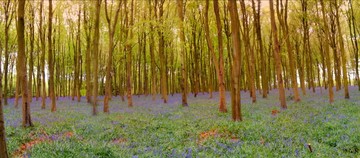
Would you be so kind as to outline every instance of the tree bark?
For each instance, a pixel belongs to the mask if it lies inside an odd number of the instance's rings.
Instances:
[[[156,65],[155,60],[154,47],[154,27],[152,23],[150,23],[150,31],[149,46],[151,65],[150,63],[151,71],[151,88],[152,100],[154,101],[156,98]],[[149,17],[153,18],[153,13],[151,3],[151,1],[149,1],[149,12],[151,16]],[[155,3],[154,5],[156,5]]]
[[[56,102],[54,86],[54,64],[52,42],[52,19],[53,13],[52,4],[52,0],[49,0],[49,9],[48,26],[48,56],[49,74],[49,91],[51,102],[51,112],[55,112],[56,110]]]
[[[243,34],[243,38],[245,43],[245,50],[249,56],[247,59],[248,63],[248,72],[249,80],[248,78],[249,84],[250,95],[252,98],[252,102],[255,103],[256,101],[256,95],[255,78],[255,60],[254,51],[251,45],[249,32],[250,32],[248,19],[248,15],[246,10],[245,1],[243,0],[240,1],[241,6],[242,16],[242,22],[244,30]]]
[[[24,33],[25,27],[24,28],[25,21],[24,16],[25,18],[25,0],[19,0],[18,5],[18,15],[17,30],[18,52],[18,56],[17,60],[19,68],[17,73],[19,76],[18,78],[20,82],[22,91],[22,123],[23,127],[28,127],[33,126],[31,119],[30,110],[30,104],[28,98],[28,89],[26,65],[25,43]]]
[[[28,85],[28,89],[29,93],[28,98],[30,103],[32,102],[33,94],[33,90],[32,85],[33,81],[34,61],[34,54],[33,56],[34,50],[34,45],[35,27],[34,29],[35,21],[34,23],[35,15],[34,10],[32,5],[29,6],[31,7],[30,14],[30,23],[29,30],[30,42],[29,63],[29,67],[28,78],[29,76]]]
[[[293,47],[290,40],[289,30],[287,18],[288,16],[288,0],[285,0],[285,8],[282,7],[283,5],[281,4],[281,12],[285,15],[281,15],[278,7],[277,9],[278,19],[283,32],[283,39],[285,39],[287,51],[288,53],[289,66],[291,79],[291,83],[293,90],[294,94],[294,98],[295,102],[299,102],[300,100],[300,96],[299,96],[297,80],[296,72],[294,66],[295,64],[296,66],[296,60],[294,60],[293,53]],[[281,0],[280,4],[281,2],[282,4],[282,0]]]
[[[185,48],[186,41],[185,36],[183,22],[184,24],[184,19],[183,4],[183,0],[177,0],[177,6],[178,16],[180,20],[179,26],[180,30],[180,35],[181,51],[180,49],[181,55],[181,72],[182,76],[181,77],[181,81],[180,86],[181,84],[182,98],[182,106],[188,106],[187,99],[187,82],[186,56],[186,52]]]
[[[5,73],[4,80],[4,91],[3,95],[4,99],[4,105],[8,105],[8,74],[9,68],[8,70],[9,60],[9,32],[10,26],[12,22],[14,12],[13,9],[13,3],[9,0],[8,0],[2,4],[6,6],[4,6],[5,16],[5,37],[5,48],[4,52],[5,54],[4,73]]]
[[[349,16],[348,14],[349,20],[348,18],[349,23],[350,33],[353,50],[353,51],[355,58],[355,69],[356,79],[358,87],[359,92],[360,90],[360,86],[359,69],[359,53],[358,55],[359,50],[358,41],[357,32],[358,32],[356,28],[356,24],[354,12],[352,0],[349,0]]]
[[[89,22],[89,18],[88,20],[87,15],[88,13],[86,12],[85,3],[84,5],[84,14],[83,12],[84,19],[83,17],[84,22],[84,26],[86,37],[86,48],[85,61],[85,65],[86,83],[86,94],[87,102],[90,103],[91,103],[92,91],[91,74],[92,76],[91,69],[92,64],[91,59],[91,28]]]
[[[227,112],[226,104],[225,91],[224,69],[223,52],[223,51],[222,28],[220,18],[219,11],[218,0],[213,1],[214,5],[214,11],[216,18],[216,23],[218,31],[217,36],[218,34],[218,43],[219,59],[217,59],[213,45],[211,41],[210,34],[209,23],[208,16],[209,0],[206,1],[205,14],[205,28],[206,38],[211,55],[212,61],[213,61],[218,80],[219,94],[219,111],[222,112]]]
[[[167,65],[165,53],[164,48],[165,48],[164,44],[165,42],[163,32],[161,27],[158,27],[158,34],[159,42],[158,40],[159,47],[158,45],[159,49],[160,71],[160,75],[161,85],[160,83],[161,91],[162,98],[165,104],[168,100],[167,81]],[[159,14],[157,18],[158,18],[157,20],[160,26],[162,26],[163,22],[163,6],[165,1],[164,0],[160,0],[155,2],[157,2],[157,4],[154,4],[158,6]],[[155,11],[156,13],[156,10]]]
[[[112,88],[111,84],[112,77],[111,73],[112,67],[113,54],[114,46],[114,36],[120,10],[121,6],[121,2],[119,2],[115,15],[113,23],[111,17],[110,18],[109,13],[107,5],[107,0],[105,0],[105,13],[109,31],[109,39],[108,52],[108,56],[106,68],[106,75],[105,92],[104,105],[103,110],[105,113],[109,113],[109,99],[111,98],[112,92]]]
[[[98,98],[97,100],[98,94],[98,81],[99,83],[98,69],[99,43],[100,35],[99,31],[100,18],[101,0],[97,0],[95,4],[96,5],[95,20],[94,26],[93,45],[92,51],[93,63],[92,62],[93,70],[93,84],[92,82],[93,88],[92,86],[93,90],[92,94],[93,96],[92,102],[93,106],[93,115],[97,115],[97,104]]]
[[[2,97],[2,85],[0,84],[0,157],[3,158],[8,158],[7,148],[6,141],[6,139],[5,124],[3,112]],[[1,84],[2,82],[2,76],[1,67],[0,69],[0,82]],[[1,54],[0,52],[0,56],[1,58]],[[1,60],[0,63],[1,65]]]
[[[270,8],[271,24],[273,41],[274,41],[273,45],[274,53],[273,51],[274,57],[274,61],[276,70],[276,74],[278,83],[279,97],[279,99],[281,103],[281,108],[283,109],[287,109],[287,107],[285,97],[285,92],[282,75],[281,61],[280,50],[280,46],[278,36],[277,28],[276,24],[275,19],[274,7],[273,0],[270,0]]]
[[[252,0],[252,6],[254,17],[254,25],[256,33],[256,38],[258,45],[258,49],[259,49],[261,64],[260,62],[261,80],[262,96],[263,98],[267,98],[268,90],[268,80],[266,72],[266,60],[264,54],[264,50],[262,40],[261,28],[260,19],[261,1],[262,0],[257,0],[257,9],[256,9],[254,0]]]
[[[330,39],[329,26],[328,26],[326,14],[324,0],[320,0],[321,10],[322,12],[325,36],[324,46],[325,50],[324,51],[326,59],[325,58],[327,68],[328,80],[329,98],[329,102],[332,103],[333,103],[334,99],[333,86],[333,79],[332,74],[333,74],[331,66],[330,51],[329,52],[330,43]]]
[[[345,99],[349,99],[350,98],[348,86],[347,68],[346,66],[347,60],[347,55],[345,51],[342,31],[339,18],[339,7],[337,3],[337,0],[334,0],[333,3],[335,3],[336,19],[337,26],[338,32],[338,38],[340,46],[340,50],[342,63],[343,79],[344,87],[344,91]]]
[[[126,87],[127,91],[128,107],[132,107],[133,106],[132,95],[132,79],[131,81],[132,67],[131,65],[132,61],[132,47],[130,43],[129,43],[125,46],[126,48],[126,54],[127,52],[126,61]],[[130,6],[131,4],[130,11],[130,23],[128,19],[128,14],[126,8],[125,10],[127,18],[126,22],[127,28],[128,30],[126,31],[129,39],[132,39],[133,35],[133,33],[131,29],[128,28],[133,25],[133,21],[134,17],[133,14],[134,0],[132,0]]]
[[[241,65],[240,61],[241,57],[240,38],[240,33],[239,29],[240,25],[239,18],[237,10],[236,2],[232,0],[228,0],[228,7],[230,14],[231,22],[232,42],[233,46],[232,77],[231,99],[232,109],[232,119],[235,121],[242,121],[241,106],[241,101],[240,86],[239,82],[240,72],[240,65]]]
[[[2,71],[0,66],[0,157],[3,158],[8,158],[7,148],[6,141],[5,121],[4,118],[3,109],[2,98],[3,100],[2,89]],[[0,52],[0,59],[2,59],[2,52]],[[2,65],[2,60],[0,60],[0,65]],[[8,65],[7,65],[4,67],[8,67]],[[7,86],[6,84],[5,86]]]

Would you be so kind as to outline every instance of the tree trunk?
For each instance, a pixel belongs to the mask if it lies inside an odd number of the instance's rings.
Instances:
[[[34,62],[33,51],[34,53],[34,40],[35,32],[34,28],[35,22],[34,23],[35,15],[34,10],[31,5],[30,7],[31,7],[30,15],[31,13],[30,20],[30,24],[29,29],[30,33],[29,34],[30,38],[29,63],[29,70],[28,77],[29,75],[28,88],[29,94],[28,98],[30,103],[32,102],[33,94],[33,90],[32,86],[33,80]]]
[[[217,76],[218,80],[219,94],[219,101],[220,99],[219,106],[219,111],[222,112],[227,112],[226,104],[225,91],[224,69],[223,52],[223,51],[222,28],[220,18],[219,11],[218,0],[213,1],[214,5],[214,12],[216,16],[216,23],[218,31],[217,33],[218,37],[218,43],[219,59],[217,59],[213,45],[211,41],[210,35],[209,22],[208,17],[208,13],[209,1],[208,0],[206,1],[205,20],[205,26],[206,38],[213,62],[214,62],[215,69]]]
[[[19,0],[18,5],[18,16],[17,29],[18,53],[17,57],[18,56],[17,60],[19,68],[18,69],[17,75],[19,75],[18,79],[20,83],[22,91],[22,123],[23,127],[28,127],[33,126],[31,119],[30,110],[30,104],[28,98],[28,89],[26,65],[25,43],[24,33],[25,27],[24,28],[25,20],[25,0]]]
[[[249,84],[250,95],[252,98],[252,102],[255,103],[256,101],[256,97],[255,78],[255,61],[254,52],[251,46],[250,37],[249,32],[250,32],[248,19],[248,15],[246,10],[245,1],[243,0],[241,2],[240,0],[242,15],[242,22],[244,30],[243,34],[243,38],[245,43],[245,50],[249,56],[247,59],[248,63],[248,73],[249,80],[248,78]]]
[[[344,85],[344,94],[346,99],[348,99],[350,98],[348,86],[347,69],[346,65],[347,61],[347,55],[345,51],[342,31],[339,18],[339,6],[337,4],[337,0],[332,1],[335,3],[336,19],[337,26],[338,32],[338,38],[340,46],[340,50],[342,63],[343,79]]]
[[[42,103],[41,108],[44,109],[46,108],[46,85],[45,80],[46,82],[45,73],[45,52],[46,54],[45,47],[45,33],[43,27],[43,8],[44,0],[41,0],[40,9],[39,18],[40,16],[39,31],[39,39],[41,43],[41,74],[42,78],[41,82],[42,88]]]
[[[177,6],[178,16],[180,20],[179,26],[180,30],[180,35],[181,51],[180,49],[181,55],[181,72],[182,76],[181,77],[181,81],[180,86],[181,84],[182,98],[182,106],[188,106],[187,99],[187,86],[186,61],[186,53],[185,46],[186,42],[183,23],[184,23],[184,19],[183,4],[183,0],[177,0]]]
[[[96,3],[95,21],[94,25],[95,24],[93,40],[93,47],[92,51],[93,63],[92,62],[93,68],[93,91],[92,93],[93,97],[92,101],[93,107],[93,115],[96,115],[97,113],[97,104],[98,98],[97,100],[98,94],[98,81],[99,83],[98,69],[99,43],[100,35],[99,31],[100,18],[101,0],[97,0]]]
[[[296,66],[296,60],[294,60],[293,53],[293,47],[291,43],[290,38],[288,23],[287,16],[288,18],[288,0],[286,0],[285,3],[285,7],[284,9],[282,4],[281,7],[281,12],[285,15],[280,15],[279,7],[278,9],[277,7],[278,19],[283,32],[283,39],[285,39],[288,54],[289,66],[291,79],[291,83],[293,90],[294,94],[294,98],[295,102],[299,102],[300,100],[300,98],[298,90],[297,79],[296,72],[294,66],[295,64]]]
[[[48,56],[49,74],[49,91],[51,102],[51,112],[55,112],[56,110],[56,102],[54,86],[54,64],[52,42],[52,19],[53,13],[52,4],[52,0],[49,0],[49,9],[48,26]]]
[[[271,21],[272,35],[274,43],[273,45],[274,53],[273,51],[274,57],[274,62],[276,70],[276,74],[278,83],[279,97],[279,99],[281,103],[281,107],[282,109],[286,109],[287,107],[285,97],[285,92],[282,75],[282,69],[281,67],[282,63],[280,53],[280,46],[278,36],[277,28],[276,24],[275,19],[274,7],[273,0],[270,0],[270,11]]]
[[[324,27],[325,37],[324,45],[325,51],[324,51],[326,59],[327,70],[328,78],[329,98],[329,102],[332,103],[333,103],[334,99],[333,86],[333,81],[331,63],[329,47],[330,47],[330,36],[329,29],[327,21],[326,13],[328,13],[325,10],[324,0],[320,0],[321,7],[322,11]]]
[[[80,82],[80,77],[81,59],[81,40],[80,36],[81,30],[80,31],[81,25],[81,8],[79,5],[78,18],[77,30],[76,41],[76,47],[74,57],[75,55],[75,80],[74,84],[75,94],[77,98],[78,103],[79,102],[81,101],[80,90],[81,89]]]
[[[126,48],[126,54],[127,52],[126,61],[126,86],[127,92],[128,106],[131,107],[133,106],[132,95],[132,81],[131,79],[132,69],[131,65],[132,61],[132,47],[130,43],[129,43],[125,46]],[[130,6],[131,4],[130,10],[131,8],[130,15],[130,23],[126,17],[127,20],[126,21],[127,29],[129,29],[129,30],[126,31],[128,35],[128,39],[132,39],[133,35],[133,33],[131,29],[128,28],[130,28],[133,24],[133,12],[134,0],[132,0]],[[128,17],[128,13],[126,13],[127,18]],[[127,12],[126,8],[125,11],[126,12]],[[130,24],[127,23],[129,22]]]
[[[5,56],[4,73],[5,73],[4,80],[5,78],[4,85],[4,94],[3,92],[4,100],[4,104],[7,105],[8,105],[8,96],[7,98],[8,92],[8,74],[9,68],[8,70],[9,60],[9,33],[10,25],[11,25],[14,13],[13,6],[14,6],[12,2],[9,0],[7,0],[4,5],[5,5],[4,9],[5,13],[5,51],[4,49]]]
[[[265,59],[263,46],[262,39],[261,31],[260,16],[261,4],[261,0],[257,0],[257,11],[256,9],[254,0],[252,0],[252,5],[254,17],[254,25],[256,32],[256,37],[258,44],[260,56],[261,63],[260,68],[261,66],[261,76],[262,94],[263,98],[267,98],[268,88],[267,76],[266,71],[266,63]]]
[[[3,112],[2,97],[2,85],[0,84],[0,157],[3,158],[8,158],[7,148],[6,141],[6,139],[5,124]],[[1,84],[2,82],[2,76],[1,67],[0,69],[0,82]],[[0,56],[1,58],[1,54],[0,52]],[[1,65],[1,60],[0,63]]]
[[[154,48],[155,50],[154,41],[154,27],[152,23],[150,23],[150,31],[149,46],[150,56],[151,64],[150,62],[151,72],[151,88],[152,100],[154,101],[156,98],[156,73],[155,75],[156,67],[155,59]],[[153,14],[152,10],[151,1],[149,1],[149,8],[150,18],[153,18]]]
[[[114,45],[114,36],[120,10],[121,6],[121,2],[119,2],[113,23],[111,17],[109,16],[107,4],[107,0],[105,0],[105,10],[106,16],[109,32],[109,39],[108,52],[108,56],[106,70],[106,76],[105,91],[104,106],[103,110],[105,113],[109,113],[109,99],[111,98],[112,92],[112,88],[111,84],[112,77],[111,73],[112,69],[112,65]]]
[[[350,33],[353,50],[353,51],[355,58],[355,69],[356,79],[358,87],[359,92],[360,90],[360,86],[359,69],[359,53],[358,55],[359,50],[358,41],[357,32],[358,32],[356,28],[356,24],[354,12],[352,0],[349,0],[349,19],[348,18],[349,23]]]
[[[8,158],[7,147],[6,142],[6,138],[5,123],[3,111],[2,99],[2,71],[0,66],[0,157],[3,158]],[[0,51],[0,59],[2,59],[2,54]],[[2,60],[0,60],[0,65],[2,65]],[[5,65],[5,67],[8,67],[8,65]],[[5,86],[7,86],[6,84]]]
[[[92,88],[91,79],[91,74],[92,76],[91,69],[91,63],[92,65],[91,58],[91,29],[89,25],[90,25],[88,21],[87,15],[86,8],[84,8],[84,14],[83,12],[84,20],[84,26],[86,37],[86,46],[85,63],[85,68],[86,80],[85,78],[86,86],[86,94],[87,102],[90,103],[91,103]]]
[[[164,49],[165,46],[164,45],[165,42],[163,33],[162,28],[159,28],[158,26],[158,33],[159,43],[158,41],[159,47],[158,45],[159,49],[160,71],[160,75],[161,85],[160,83],[162,99],[164,100],[164,103],[167,103],[168,99],[167,84],[167,64]],[[164,0],[160,0],[162,1],[157,1],[158,3],[154,5],[158,5],[159,13],[158,17],[158,22],[161,27],[163,23],[163,8]],[[156,13],[156,10],[155,11]]]
[[[239,18],[237,10],[236,2],[232,0],[228,0],[228,8],[230,13],[231,23],[232,41],[233,47],[232,76],[231,100],[232,108],[232,117],[234,121],[242,121],[241,106],[240,86],[239,82],[240,72],[240,65],[241,65],[240,61],[241,57],[240,38],[240,34],[239,30],[240,26]]]

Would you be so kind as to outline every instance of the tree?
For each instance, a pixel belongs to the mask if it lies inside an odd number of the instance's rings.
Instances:
[[[299,96],[297,80],[296,72],[294,66],[296,62],[295,62],[293,54],[293,49],[292,44],[290,40],[291,39],[289,34],[288,19],[288,0],[285,0],[285,8],[283,8],[282,1],[283,0],[280,1],[281,5],[281,12],[279,9],[279,4],[278,2],[277,9],[277,13],[279,22],[283,32],[283,39],[285,39],[288,56],[289,67],[291,79],[291,83],[293,88],[295,102],[299,102],[300,100],[300,96]]]
[[[252,6],[254,17],[254,25],[256,33],[256,38],[258,45],[258,50],[260,54],[261,66],[261,76],[262,94],[263,98],[267,98],[268,90],[268,84],[267,80],[268,80],[266,72],[266,60],[264,54],[264,52],[261,29],[260,18],[261,0],[257,0],[257,10],[256,8],[254,0],[252,0]]]
[[[184,23],[183,3],[183,0],[177,0],[177,6],[178,16],[180,20],[179,26],[180,30],[180,35],[181,49],[180,53],[181,55],[181,81],[180,86],[181,84],[182,100],[182,106],[188,106],[187,99],[187,82],[186,65],[186,61],[185,42],[185,36],[183,23]]]
[[[76,43],[74,49],[74,81],[73,96],[76,95],[77,97],[77,101],[79,102],[81,101],[81,97],[80,90],[81,89],[80,78],[81,60],[81,40],[80,36],[81,30],[81,8],[79,5],[77,20],[78,18],[77,26],[76,39]]]
[[[150,54],[151,65],[150,63],[151,71],[151,88],[152,100],[155,100],[156,98],[156,73],[156,65],[155,60],[154,45],[155,41],[154,40],[154,27],[152,23],[150,23],[150,33],[149,44],[150,50],[149,48]],[[156,11],[152,11],[152,8],[151,1],[147,1],[149,2],[149,13],[151,16],[149,17],[153,18],[153,12],[155,13]]]
[[[355,71],[358,88],[359,92],[360,90],[360,86],[359,69],[359,56],[358,51],[359,53],[358,38],[356,35],[357,35],[358,31],[356,28],[356,22],[354,12],[353,1],[351,0],[347,1],[349,2],[348,21],[350,32],[351,41],[353,49],[353,53],[355,57]]]
[[[343,74],[344,90],[344,94],[346,99],[348,99],[350,98],[348,86],[347,68],[347,54],[346,54],[344,45],[342,29],[340,23],[339,16],[339,7],[337,3],[337,0],[334,0],[333,2],[335,6],[336,17],[336,21],[338,33],[338,38],[340,46],[341,57],[342,67]]]
[[[334,99],[333,86],[333,78],[332,74],[333,74],[331,66],[331,62],[329,50],[330,44],[330,37],[329,28],[326,15],[327,12],[325,10],[325,5],[323,0],[320,0],[321,9],[322,13],[323,23],[325,35],[324,45],[325,51],[323,52],[325,52],[327,71],[329,95],[329,102],[332,103],[333,103]]]
[[[239,29],[240,25],[239,18],[237,10],[236,2],[232,0],[228,0],[228,7],[230,14],[231,22],[231,26],[233,49],[232,73],[231,76],[232,76],[231,81],[232,85],[231,92],[232,115],[232,117],[233,121],[242,121],[241,106],[241,101],[240,86],[239,82],[240,78],[240,65],[241,65],[240,61],[241,57],[240,38],[240,33]]]
[[[214,1],[214,11],[216,15],[217,18],[216,18],[218,30],[219,52],[219,60],[217,59],[210,35],[209,23],[208,12],[209,4],[209,0],[206,0],[206,3],[204,17],[204,26],[206,39],[209,50],[211,54],[212,61],[213,61],[218,78],[219,94],[219,111],[222,112],[227,112],[226,105],[225,93],[224,68],[222,42],[222,32],[219,14],[218,0]]]
[[[103,111],[106,113],[110,112],[109,111],[109,103],[110,95],[112,95],[111,80],[112,79],[111,72],[113,63],[112,62],[113,58],[114,42],[114,36],[120,10],[121,6],[121,2],[118,4],[114,19],[113,23],[112,20],[109,14],[107,3],[107,0],[105,0],[105,12],[106,18],[108,25],[109,33],[109,37],[108,56],[106,70],[106,83],[104,103],[104,107]]]
[[[29,98],[29,102],[32,102],[33,94],[32,95],[33,91],[32,84],[33,80],[34,64],[34,50],[35,32],[35,26],[34,28],[35,22],[35,13],[34,9],[31,3],[28,4],[30,4],[30,14],[29,35],[30,41],[29,58],[29,70],[28,77],[29,75],[28,84]]]
[[[91,25],[89,21],[87,9],[86,10],[85,5],[84,3],[83,15],[84,27],[86,39],[86,45],[85,64],[85,68],[86,80],[85,78],[86,86],[86,94],[87,102],[90,103],[91,103],[92,86],[91,81],[91,62],[91,29],[92,31]]]
[[[132,95],[132,78],[131,80],[132,67],[131,62],[132,64],[132,46],[129,40],[125,47],[126,51],[126,86],[127,92],[128,106],[131,107],[133,106]],[[130,20],[127,19],[129,19],[127,9],[125,9],[126,15],[126,20],[125,24],[127,28],[125,32],[126,32],[126,36],[128,39],[132,39],[133,37],[133,33],[131,28],[133,25],[134,18],[133,14],[134,0],[131,0],[130,15]],[[125,0],[125,5],[127,4]]]
[[[160,66],[159,64],[160,69],[161,91],[162,98],[164,101],[164,103],[167,103],[168,99],[168,94],[167,85],[168,87],[167,80],[167,64],[165,56],[165,52],[164,47],[165,49],[165,43],[164,34],[162,26],[163,22],[163,14],[164,12],[163,7],[165,0],[160,0],[158,1],[156,0],[155,3],[155,14],[157,10],[156,9],[157,8],[159,9],[158,20],[160,27],[158,27],[158,34],[159,42],[158,40],[159,48],[159,54]]]
[[[306,93],[305,82],[304,75],[305,77],[305,69],[304,71],[305,61],[304,56],[308,53],[310,49],[309,42],[309,33],[308,14],[308,3],[307,5],[308,0],[301,0],[302,11],[303,15],[301,21],[302,19],[303,33],[303,48],[302,52],[303,56],[303,59],[300,58],[300,54],[299,57],[299,70],[300,86],[302,90],[303,95],[307,94]]]
[[[92,69],[94,74],[93,77],[93,91],[92,93],[93,97],[92,101],[93,107],[93,115],[96,115],[97,113],[97,104],[98,98],[97,100],[98,94],[98,61],[99,43],[100,35],[99,30],[100,18],[101,0],[97,0],[95,4],[96,6],[94,29],[93,42],[93,46],[92,51],[93,61],[92,66],[93,64],[93,69]]]
[[[25,21],[25,17],[24,19],[25,13],[25,0],[19,0],[18,7],[17,33],[18,51],[17,66],[19,66],[17,74],[20,76],[18,78],[21,85],[22,93],[22,123],[23,127],[26,127],[33,126],[31,119],[30,110],[30,104],[28,98],[28,89],[26,65],[25,42],[24,34],[25,26],[24,27]]]
[[[227,112],[226,106],[225,93],[225,87],[224,72],[223,47],[222,28],[221,21],[220,17],[219,10],[218,0],[215,0],[214,3],[214,11],[216,19],[216,24],[218,32],[218,45],[219,59],[218,64],[215,64],[215,66],[218,66],[218,79],[220,98],[220,103],[219,108],[220,112]],[[216,56],[213,52],[212,57],[213,55],[213,60],[215,61]]]
[[[52,0],[49,0],[49,7],[48,26],[48,55],[49,73],[49,91],[51,102],[51,112],[55,112],[56,110],[56,104],[55,91],[54,86],[55,88],[54,81],[54,59],[52,44],[52,19],[53,13],[52,4]]]
[[[2,97],[2,71],[0,66],[0,157],[3,158],[8,158],[7,148],[6,141],[5,123],[4,118],[3,112]],[[2,58],[2,52],[0,52],[0,59]],[[2,60],[0,60],[0,64],[1,66],[2,64]]]
[[[45,69],[45,52],[46,54],[45,47],[45,32],[43,28],[43,17],[42,12],[43,14],[43,8],[44,0],[41,0],[39,16],[40,17],[39,28],[39,38],[41,45],[41,73],[42,79],[41,83],[42,91],[42,104],[41,108],[44,109],[46,108],[46,85],[45,80],[46,82]]]
[[[244,30],[242,34],[243,34],[244,45],[247,58],[248,68],[248,76],[249,80],[250,94],[252,98],[252,102],[255,103],[256,101],[256,95],[255,78],[255,60],[253,48],[251,46],[250,38],[249,31],[250,33],[248,18],[248,13],[247,13],[244,0],[243,0],[240,1],[242,14],[242,22]]]
[[[3,3],[5,18],[4,24],[5,26],[5,48],[4,52],[5,56],[4,71],[5,76],[4,77],[4,99],[4,104],[7,105],[8,105],[8,89],[9,85],[8,81],[9,55],[9,30],[13,19],[14,11],[14,4],[9,0],[7,0],[3,2]]]
[[[270,0],[270,9],[271,23],[273,42],[274,42],[273,45],[274,60],[276,68],[276,73],[278,84],[279,95],[279,99],[281,103],[281,108],[286,109],[287,107],[285,97],[285,91],[283,83],[281,61],[279,40],[278,38],[277,25],[276,27],[275,17],[273,0]]]

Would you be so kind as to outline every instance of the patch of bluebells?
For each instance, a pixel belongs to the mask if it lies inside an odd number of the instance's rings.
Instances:
[[[328,105],[327,90],[317,88],[315,93],[308,91],[306,96],[301,95],[302,102],[298,103],[288,100],[288,110],[283,110],[276,116],[271,115],[272,109],[279,109],[278,90],[271,90],[267,100],[259,97],[257,104],[252,104],[248,92],[241,91],[241,97],[244,122],[238,123],[231,122],[230,92],[226,92],[227,106],[230,113],[224,114],[218,113],[218,92],[213,92],[213,98],[209,100],[209,93],[199,93],[196,99],[191,93],[188,97],[189,107],[185,108],[181,107],[181,94],[169,95],[168,103],[164,104],[160,95],[156,95],[156,100],[152,101],[152,96],[133,96],[134,108],[127,107],[127,101],[123,102],[119,96],[114,96],[110,104],[110,115],[102,114],[103,96],[98,97],[98,116],[91,116],[92,106],[87,103],[85,97],[80,98],[82,102],[72,101],[70,97],[60,97],[57,102],[57,113],[50,113],[50,100],[46,99],[47,106],[45,110],[41,110],[41,99],[31,102],[32,119],[36,126],[34,130],[45,130],[51,139],[58,142],[53,144],[46,144],[51,148],[70,144],[79,152],[85,150],[97,155],[96,150],[106,148],[121,157],[215,157],[223,155],[235,156],[244,155],[251,157],[263,156],[276,157],[311,157],[312,153],[308,152],[308,143],[313,144],[314,152],[327,156],[351,157],[358,153],[347,152],[356,149],[359,145],[351,142],[360,142],[360,125],[358,121],[360,114],[360,94],[355,87],[350,87],[351,99],[344,101],[342,92],[335,92],[335,101],[334,105]],[[21,107],[14,109],[14,99],[9,99],[10,106],[4,106],[5,116],[5,122],[7,129],[10,151],[14,151],[18,145],[27,140],[31,130],[27,131],[21,129]],[[228,137],[211,137],[202,144],[198,144],[199,134],[216,128],[220,132],[229,133],[238,139],[233,140]],[[82,139],[60,139],[60,134],[70,130]],[[34,155],[53,151],[45,149],[40,149],[34,148]],[[116,144],[112,140],[123,138],[124,140]],[[338,142],[335,147],[329,146],[334,141]],[[22,131],[16,134],[15,130]],[[290,94],[289,90],[285,94]]]

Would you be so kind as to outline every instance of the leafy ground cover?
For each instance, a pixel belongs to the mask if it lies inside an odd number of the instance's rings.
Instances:
[[[85,98],[79,103],[68,98],[59,98],[57,113],[51,113],[49,109],[41,110],[40,101],[33,101],[31,108],[32,117],[35,127],[26,129],[21,128],[21,108],[15,110],[12,99],[9,106],[4,107],[8,148],[12,156],[19,157],[37,157],[41,158],[62,157],[70,158],[89,157],[239,157],[360,157],[360,93],[355,86],[350,88],[351,99],[344,100],[342,91],[336,92],[335,104],[329,105],[326,91],[318,89],[316,93],[309,92],[302,99],[301,103],[295,103],[288,98],[288,110],[280,110],[277,91],[271,91],[268,99],[259,98],[257,104],[252,104],[248,93],[242,92],[242,104],[243,122],[231,122],[231,107],[228,103],[229,113],[218,113],[218,96],[216,92],[213,99],[209,99],[207,94],[201,94],[196,98],[189,96],[190,107],[181,107],[181,96],[177,94],[169,97],[169,104],[163,104],[159,97],[156,101],[152,101],[150,96],[134,96],[134,108],[128,108],[126,102],[122,102],[119,97],[114,97],[111,102],[110,114],[104,114],[100,112],[98,116],[91,116],[91,106],[86,103]],[[229,94],[226,95],[229,103],[230,98]],[[98,111],[103,110],[100,104]],[[313,152],[310,152],[309,143],[311,147]]]

